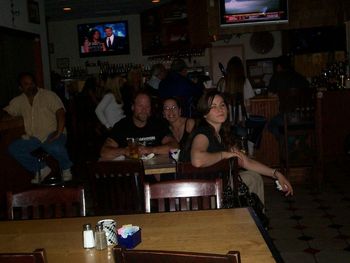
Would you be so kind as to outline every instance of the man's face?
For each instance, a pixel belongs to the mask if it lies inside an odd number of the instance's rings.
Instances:
[[[133,112],[133,118],[138,121],[144,123],[146,123],[151,114],[151,104],[149,96],[148,96],[144,94],[141,94],[136,97],[136,98],[132,108]]]
[[[108,28],[107,29],[106,27],[105,32],[107,36],[108,37],[112,36],[113,32],[112,29]]]
[[[23,76],[20,80],[20,88],[23,93],[28,96],[31,96],[35,95],[37,91],[37,87],[32,78],[33,77],[27,76]]]

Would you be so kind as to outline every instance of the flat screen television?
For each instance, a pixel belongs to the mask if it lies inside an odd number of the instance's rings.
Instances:
[[[104,22],[84,24],[79,24],[77,27],[78,30],[79,48],[80,57],[88,57],[99,56],[114,55],[129,54],[129,42],[128,21],[118,21],[116,22]]]
[[[220,0],[220,12],[221,26],[234,26],[253,25],[275,23],[288,23],[288,0]]]

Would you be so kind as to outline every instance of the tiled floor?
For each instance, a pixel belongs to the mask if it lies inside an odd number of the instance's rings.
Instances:
[[[350,263],[350,169],[335,165],[332,165],[332,169],[327,169],[325,182],[320,189],[316,189],[310,185],[294,185],[295,193],[294,197],[288,198],[283,196],[275,189],[274,185],[266,185],[265,190],[266,213],[270,219],[270,223],[269,234],[286,263],[330,263]]]

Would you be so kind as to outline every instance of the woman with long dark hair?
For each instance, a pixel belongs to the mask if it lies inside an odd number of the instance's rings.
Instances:
[[[244,183],[249,187],[250,191],[257,195],[264,204],[264,188],[262,179],[260,174],[279,181],[286,196],[293,195],[293,189],[290,183],[281,172],[276,169],[272,169],[261,163],[248,157],[237,148],[234,141],[228,120],[228,110],[227,105],[222,94],[215,90],[211,90],[204,94],[199,101],[197,108],[198,112],[202,114],[202,118],[200,124],[193,132],[181,157],[181,161],[191,161],[192,165],[196,167],[206,167],[214,164],[224,159],[228,159],[232,157],[238,157],[238,165],[246,171],[240,172],[241,177]]]

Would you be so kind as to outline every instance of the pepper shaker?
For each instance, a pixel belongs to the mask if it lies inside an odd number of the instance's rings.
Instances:
[[[84,224],[83,227],[83,247],[86,248],[91,248],[95,247],[95,243],[93,230],[91,228],[91,224]]]
[[[95,237],[95,248],[98,250],[102,250],[106,248],[107,248],[107,242],[106,233],[103,229],[103,226],[101,224],[97,224],[96,226]]]

